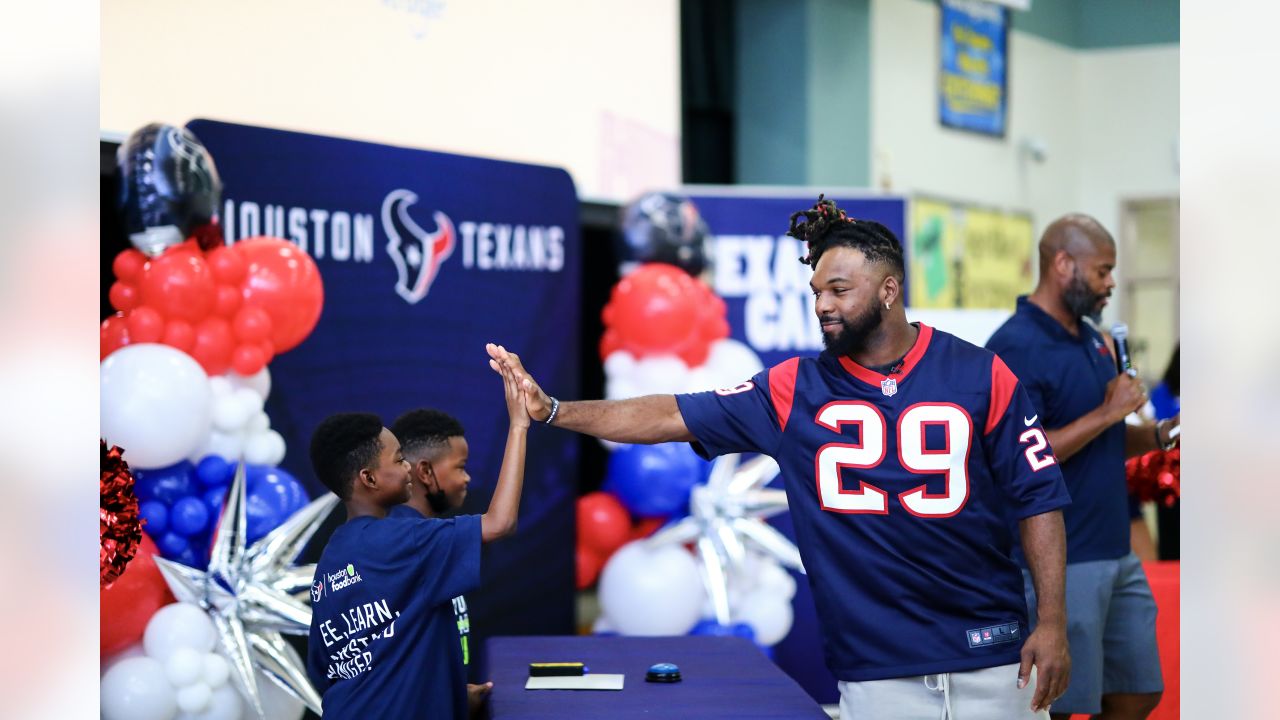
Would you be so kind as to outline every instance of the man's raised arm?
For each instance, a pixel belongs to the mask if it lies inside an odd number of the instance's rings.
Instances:
[[[673,395],[652,395],[622,400],[606,400],[563,402],[553,399],[545,393],[522,365],[518,356],[499,345],[491,345],[488,350],[492,358],[517,376],[526,390],[526,410],[533,421],[546,422],[550,417],[552,425],[620,443],[652,444],[666,442],[695,440],[686,425]]]

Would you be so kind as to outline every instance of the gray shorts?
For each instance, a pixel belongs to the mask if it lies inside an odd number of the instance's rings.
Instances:
[[[1141,562],[1131,553],[1119,559],[1076,563],[1066,565],[1066,606],[1068,621],[1068,638],[1072,663],[1070,682],[1066,691],[1053,705],[1053,712],[1092,714],[1101,712],[1101,699],[1104,694],[1144,694],[1162,692],[1163,683],[1155,630],[1156,606]],[[1024,571],[1025,591],[1032,630],[1036,624],[1036,598],[1030,574]]]
[[[840,720],[1049,720],[1048,711],[1032,712],[1030,708],[1035,688],[1035,672],[1033,668],[1030,683],[1023,689],[1017,689],[1018,663],[969,671],[858,682],[839,682],[840,699]]]

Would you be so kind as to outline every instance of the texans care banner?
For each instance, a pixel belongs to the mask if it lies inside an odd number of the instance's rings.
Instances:
[[[305,342],[271,362],[272,387],[266,411],[290,448],[283,466],[306,483],[313,496],[326,491],[312,473],[307,450],[312,429],[327,415],[345,410],[378,413],[389,426],[400,413],[426,405],[457,416],[466,429],[472,483],[462,513],[481,513],[487,508],[500,467],[508,424],[500,378],[488,367],[485,342],[500,343],[517,353],[540,381],[567,397],[578,397],[580,242],[577,199],[572,179],[560,169],[444,154],[202,120],[188,124],[213,155],[225,186],[222,222],[229,241],[266,234],[291,240],[314,258],[324,281],[324,308],[317,327]],[[471,668],[488,635],[574,632],[574,547],[578,441],[574,434],[531,428],[518,536],[483,547],[483,588],[468,599],[473,625]]]
[[[818,192],[762,196],[735,194],[729,190],[686,187],[682,190],[692,199],[714,237],[713,288],[726,301],[731,337],[750,345],[767,368],[795,356],[814,356],[823,349],[809,282],[813,271],[798,259],[807,253],[804,243],[786,235],[790,214],[813,206]],[[810,587],[804,577],[797,577],[797,592],[793,600],[794,623],[788,636],[774,648],[774,661],[820,703],[838,703],[837,682],[823,663],[822,644]],[[850,217],[877,221],[892,230],[905,245],[906,202],[902,197],[863,197],[827,193]],[[789,512],[770,519],[771,524],[794,541],[795,535]]]

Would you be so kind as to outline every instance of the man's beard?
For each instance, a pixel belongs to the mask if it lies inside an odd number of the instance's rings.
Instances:
[[[1062,301],[1073,317],[1080,318],[1088,317],[1096,324],[1101,322],[1101,310],[1099,303],[1106,295],[1093,292],[1090,288],[1077,267],[1068,286],[1063,290]]]
[[[872,305],[862,314],[852,319],[840,318],[840,331],[836,333],[823,332],[822,339],[826,349],[837,356],[851,356],[864,350],[870,335],[881,325],[883,318],[878,305]]]

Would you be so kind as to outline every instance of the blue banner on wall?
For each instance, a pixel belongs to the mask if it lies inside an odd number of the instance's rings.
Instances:
[[[577,197],[571,178],[564,170],[199,120],[188,125],[214,156],[226,190],[221,222],[230,241],[261,235],[284,237],[314,257],[324,282],[324,307],[317,327],[301,345],[271,361],[272,389],[266,406],[274,428],[283,434],[289,447],[283,466],[307,484],[312,496],[327,492],[314,477],[307,454],[311,432],[324,417],[343,410],[378,413],[389,426],[400,413],[419,407],[436,407],[457,417],[466,429],[472,485],[462,512],[479,513],[486,509],[500,468],[508,423],[500,379],[488,366],[484,343],[497,341],[518,352],[536,378],[574,398],[579,388],[580,244]],[[530,434],[518,536],[483,547],[483,588],[468,599],[474,624],[472,652],[482,650],[485,638],[495,634],[570,633],[574,631],[574,552],[578,438],[572,434],[534,429]]]
[[[803,243],[786,235],[790,214],[813,206],[818,194],[783,197],[758,197],[723,194],[698,194],[698,189],[686,189],[715,238],[713,288],[726,302],[732,338],[744,342],[757,352],[766,368],[797,355],[812,356],[822,350],[821,332],[814,311],[809,281],[813,271],[798,259],[807,253]],[[832,197],[850,217],[877,221],[892,230],[901,241],[904,237],[906,200],[898,197]]]
[[[817,198],[816,193],[786,197],[701,193],[696,189],[685,188],[715,238],[713,288],[725,300],[732,337],[753,348],[767,368],[795,356],[814,356],[822,350],[821,332],[816,319],[809,282],[813,271],[798,259],[807,253],[803,243],[786,235],[791,213],[811,207]],[[793,599],[794,621],[791,632],[774,649],[774,661],[820,703],[836,703],[839,699],[836,680],[825,665],[813,598],[806,578],[798,576],[797,593]],[[873,220],[887,226],[901,241],[905,238],[906,200],[900,197],[843,197],[831,197],[850,217]],[[794,531],[789,513],[771,518],[770,523],[794,541]]]
[[[979,0],[941,0],[939,119],[943,125],[990,135],[1004,136],[1007,118],[1007,56],[1008,12],[1007,8]]]

